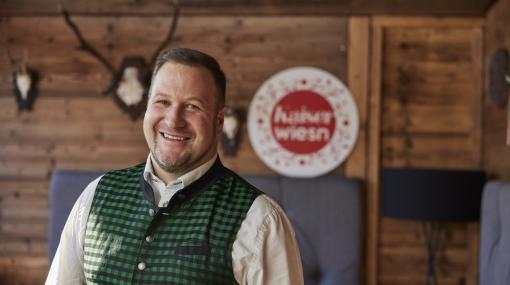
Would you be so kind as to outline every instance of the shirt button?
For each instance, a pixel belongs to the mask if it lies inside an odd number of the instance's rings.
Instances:
[[[149,243],[154,241],[154,237],[150,235],[148,235],[147,237],[146,235],[145,241]]]
[[[150,208],[148,212],[149,216],[154,216],[155,215],[155,211],[151,208],[151,210]]]
[[[138,262],[137,268],[142,271],[143,270],[146,268],[146,264],[142,262],[140,262],[139,264]]]

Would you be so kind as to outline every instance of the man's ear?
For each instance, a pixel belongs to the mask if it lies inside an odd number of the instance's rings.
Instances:
[[[218,111],[217,118],[217,125],[218,123],[217,134],[220,135],[221,135],[222,131],[223,131],[224,117],[226,109],[226,107],[224,106]]]

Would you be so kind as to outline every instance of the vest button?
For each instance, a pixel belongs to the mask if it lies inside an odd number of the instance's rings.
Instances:
[[[150,235],[148,235],[147,237],[146,235],[145,241],[149,243],[154,241],[154,237]]]
[[[155,211],[151,208],[151,210],[150,208],[148,212],[149,216],[154,216],[155,215]]]
[[[137,268],[142,271],[143,270],[146,268],[146,264],[142,262],[140,262],[139,264],[138,262]]]

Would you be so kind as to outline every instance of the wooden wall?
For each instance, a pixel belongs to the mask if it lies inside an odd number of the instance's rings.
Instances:
[[[485,48],[485,71],[484,75],[486,86],[484,96],[484,133],[483,137],[484,163],[484,167],[488,172],[491,178],[510,180],[510,147],[505,144],[506,140],[507,130],[509,126],[508,110],[510,103],[503,107],[498,107],[491,102],[488,92],[489,80],[488,75],[489,73],[490,61],[495,50],[501,48],[506,48],[510,53],[510,20],[508,16],[510,12],[510,0],[499,0],[491,9],[488,13],[486,19]]]
[[[364,272],[366,284],[421,284],[425,273],[425,249],[419,224],[379,217],[379,174],[381,167],[406,166],[441,168],[479,168],[482,164],[481,140],[482,136],[480,104],[481,99],[483,22],[479,19],[433,18],[349,17],[334,15],[287,15],[290,11],[266,7],[262,14],[248,13],[246,17],[234,14],[183,13],[173,46],[187,46],[203,50],[218,58],[226,71],[229,82],[227,103],[246,109],[257,88],[267,77],[284,68],[299,65],[310,65],[326,69],[347,82],[358,104],[361,120],[358,144],[347,162],[335,172],[366,180],[366,256]],[[50,172],[55,169],[108,169],[126,166],[146,159],[147,151],[141,131],[141,120],[133,122],[115,106],[111,99],[100,94],[110,81],[107,71],[89,55],[75,49],[77,42],[61,17],[41,6],[25,10],[4,0],[8,8],[0,18],[0,181],[0,284],[41,284],[47,272],[47,191]],[[167,31],[171,19],[152,11],[133,12],[137,7],[124,5],[120,16],[110,13],[116,10],[110,7],[96,13],[77,7],[80,16],[74,17],[86,37],[116,66],[126,54],[150,56]],[[440,284],[476,284],[476,225],[448,225],[439,263]],[[10,66],[3,53],[7,47],[16,58],[28,49],[30,64],[41,72],[40,95],[32,113],[18,113],[11,92]],[[225,158],[226,164],[243,174],[273,174],[256,156],[248,142],[245,129],[239,156],[234,159]]]
[[[115,106],[111,98],[100,95],[110,79],[106,70],[89,55],[75,49],[78,43],[60,16],[32,16],[28,17],[0,17],[0,45],[2,49],[0,70],[0,284],[42,284],[47,272],[47,252],[48,186],[50,172],[55,169],[108,169],[122,167],[144,160],[147,152],[141,129],[141,119],[133,122]],[[346,80],[347,19],[343,17],[288,17],[182,16],[173,46],[185,46],[203,50],[218,58],[225,70],[229,81],[226,103],[246,109],[256,89],[267,77],[287,67],[303,65],[320,67]],[[137,54],[149,57],[167,32],[170,21],[168,17],[140,17],[87,16],[74,18],[86,38],[115,64],[119,64],[123,56]],[[39,86],[40,96],[31,113],[18,113],[11,91],[10,67],[4,53],[7,47],[14,57],[21,56],[24,49],[28,49],[30,65],[38,69],[42,76]],[[239,155],[234,159],[227,159],[226,163],[243,174],[272,173],[256,156],[250,146],[245,132]]]
[[[400,18],[382,18],[374,18],[373,64],[376,86],[372,86],[372,97],[380,97],[381,167],[402,167],[444,169],[481,169],[481,109],[480,105],[482,82],[481,74],[482,36],[482,21],[478,19]],[[378,283],[391,285],[423,283],[426,273],[426,249],[421,223],[381,217],[379,227],[378,250]],[[476,225],[453,225],[448,225],[443,235],[437,260],[437,271],[439,284],[477,284],[477,242]]]

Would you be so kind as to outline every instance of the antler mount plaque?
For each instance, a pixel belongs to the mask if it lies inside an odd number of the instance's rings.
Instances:
[[[115,102],[122,110],[129,114],[132,120],[136,120],[143,112],[147,101],[148,91],[150,85],[151,71],[159,52],[171,43],[176,31],[179,14],[179,5],[178,1],[171,2],[173,9],[173,18],[171,22],[170,30],[164,40],[152,55],[148,64],[142,55],[126,56],[122,59],[120,66],[116,68],[96,49],[84,38],[78,27],[72,20],[68,12],[64,9],[61,10],[66,23],[71,29],[80,43],[79,49],[90,54],[95,58],[109,71],[111,78],[110,86],[102,93],[106,95],[112,95]]]

